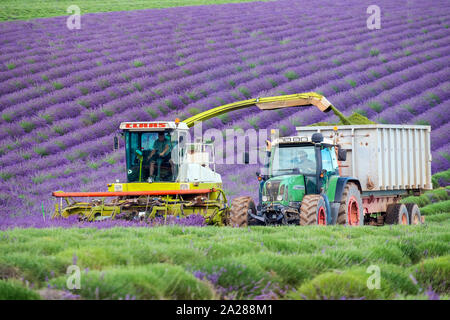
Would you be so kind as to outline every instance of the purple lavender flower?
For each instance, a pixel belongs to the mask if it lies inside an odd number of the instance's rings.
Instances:
[[[433,290],[431,287],[432,286],[429,286],[425,293],[428,297],[429,300],[440,300],[440,295],[434,291]]]
[[[415,285],[419,284],[418,283],[418,282],[415,277],[411,274],[409,276],[411,280],[414,284]]]

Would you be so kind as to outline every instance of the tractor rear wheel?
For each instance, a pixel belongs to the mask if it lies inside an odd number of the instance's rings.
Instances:
[[[255,204],[252,198],[247,196],[248,197],[238,197],[234,199],[231,204],[229,218],[228,222],[230,226],[235,227],[243,227],[256,224],[255,219],[251,218],[248,213],[250,210],[254,214],[256,214],[256,209]]]
[[[420,210],[417,204],[413,203],[407,203],[405,205],[407,209],[409,218],[409,223],[412,225],[417,225],[422,223],[421,218]]]
[[[364,224],[364,213],[361,196],[358,186],[354,183],[347,183],[344,189],[338,213],[337,224],[353,226],[360,226]]]
[[[405,205],[403,204],[390,204],[389,206],[388,204],[385,220],[385,224],[397,224],[408,225],[409,223],[409,218],[408,211]]]
[[[300,209],[300,225],[327,225],[327,220],[328,212],[325,200],[321,195],[304,195]]]

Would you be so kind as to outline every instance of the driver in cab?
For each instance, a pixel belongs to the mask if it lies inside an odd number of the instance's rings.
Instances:
[[[315,164],[316,163],[308,158],[308,154],[304,151],[300,151],[294,163],[297,168],[298,168],[300,172],[303,172],[307,174],[312,174],[316,172]]]
[[[162,159],[163,162],[169,160],[171,155],[170,152],[170,142],[166,137],[164,132],[159,132],[158,135],[158,139],[154,142],[153,146],[153,150],[151,152],[149,156],[150,160],[150,170],[149,175],[148,182],[153,182],[153,176],[154,174],[155,166],[157,159]]]

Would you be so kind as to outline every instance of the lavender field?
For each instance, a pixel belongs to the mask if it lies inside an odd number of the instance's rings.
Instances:
[[[450,40],[449,27],[450,7],[447,1],[378,1],[382,14],[381,30],[369,30],[366,25],[368,1],[347,1],[343,4],[316,0],[307,5],[302,1],[279,1],[89,14],[82,15],[81,30],[67,30],[65,17],[60,17],[0,23],[0,226],[40,226],[43,222],[43,210],[48,217],[53,208],[52,191],[104,191],[108,182],[126,180],[123,151],[112,152],[112,138],[122,121],[186,118],[203,110],[245,98],[313,91],[323,94],[346,115],[357,112],[379,123],[431,124],[432,173],[446,170],[450,167],[449,122],[450,71],[449,66]],[[206,121],[203,128],[279,128],[283,134],[293,134],[296,126],[323,121],[338,121],[334,115],[318,113],[315,108],[262,113],[256,108]],[[230,197],[257,194],[254,168],[221,165],[219,169]]]

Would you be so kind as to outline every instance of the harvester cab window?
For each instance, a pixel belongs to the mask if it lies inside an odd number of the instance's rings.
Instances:
[[[142,150],[149,150],[153,149],[153,146],[157,138],[157,134],[156,136],[155,133],[143,133],[142,136],[142,142],[141,146]]]
[[[128,134],[127,137],[127,146],[129,146],[128,150],[127,151],[127,163],[128,161],[132,166],[139,165],[139,160],[136,153],[134,151],[139,149],[139,136],[136,134],[131,134],[128,139]]]
[[[175,170],[175,164],[171,161],[172,149],[172,138],[171,136],[172,132],[164,132],[164,141],[158,140],[158,136],[159,132],[148,132],[130,131],[125,133],[126,137],[126,149],[127,171],[128,182],[146,182],[150,175],[150,167],[152,162],[154,162],[154,174],[157,181],[174,181]],[[159,155],[165,148],[165,146],[169,146],[169,148],[163,157]],[[155,148],[155,152],[151,153]]]
[[[172,172],[174,178],[178,176],[178,173],[181,160],[184,154],[185,143],[186,139],[186,133],[184,132],[178,131],[174,131],[170,134],[171,146],[170,155],[170,160],[169,160],[172,166],[173,172],[173,174]]]

